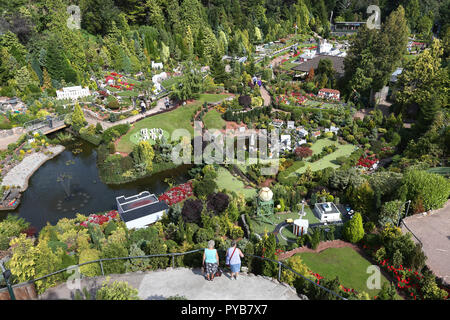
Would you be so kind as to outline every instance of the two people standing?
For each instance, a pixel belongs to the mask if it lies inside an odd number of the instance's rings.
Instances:
[[[212,239],[208,243],[208,248],[204,249],[203,260],[203,265],[206,270],[206,279],[212,282],[218,269],[219,263],[219,257],[216,249],[214,249],[215,243]],[[241,250],[237,246],[237,241],[232,241],[231,247],[227,251],[226,260],[226,264],[230,266],[231,272],[231,279],[237,279],[240,271],[241,265],[241,258],[244,256]]]

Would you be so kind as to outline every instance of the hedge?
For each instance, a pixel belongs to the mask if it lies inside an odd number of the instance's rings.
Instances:
[[[103,142],[109,142],[114,140],[114,139],[126,134],[130,128],[130,124],[121,124],[114,126],[107,129],[103,132],[102,138]]]
[[[100,144],[102,141],[103,137],[100,135],[93,135],[86,133],[80,133],[80,137],[84,140],[89,141],[87,142],[91,143],[96,146],[100,145]]]

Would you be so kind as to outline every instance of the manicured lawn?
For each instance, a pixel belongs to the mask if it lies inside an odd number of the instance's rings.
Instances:
[[[338,107],[340,105],[338,104],[329,103],[325,102],[321,102],[307,99],[302,105],[308,107],[319,108],[334,109]]]
[[[339,148],[334,152],[313,163],[305,161],[305,166],[301,167],[297,170],[290,174],[290,176],[294,176],[296,173],[301,174],[305,172],[308,166],[310,166],[312,171],[318,171],[330,167],[337,169],[341,166],[332,162],[342,156],[349,156],[352,152],[356,150],[356,146],[349,144],[342,145],[337,142],[330,139],[319,139],[312,146],[313,154],[320,153],[325,146],[335,145]]]
[[[373,273],[367,273],[367,268],[372,265],[371,263],[354,250],[351,248],[346,247],[344,248],[333,248],[327,249],[319,253],[298,253],[303,261],[313,272],[318,273],[327,279],[334,279],[337,275],[341,284],[347,288],[352,288],[359,292],[365,291],[372,297],[378,294],[379,289],[367,289],[367,279]],[[382,274],[381,276],[381,286],[388,281]]]
[[[123,136],[117,144],[117,151],[127,153],[131,152],[133,148],[135,139],[132,138],[135,134],[140,132],[141,129],[146,128],[150,129],[153,128],[160,128],[167,132],[171,135],[175,129],[187,129],[193,137],[194,132],[191,121],[199,106],[203,104],[205,101],[210,102],[220,101],[229,95],[206,94],[201,96],[199,100],[185,106],[182,106],[175,110],[146,118],[135,123],[132,128],[127,134]]]
[[[206,102],[208,103],[212,103],[220,101],[225,99],[231,96],[230,94],[201,94],[199,99],[202,103]]]
[[[295,220],[300,218],[299,213],[299,209],[298,211],[296,207],[295,210],[290,210],[293,212],[283,214],[277,213],[271,216],[266,217],[268,221],[272,222],[272,224],[260,219],[256,218],[252,218],[249,222],[251,226],[253,231],[259,234],[263,234],[265,231],[270,232],[274,231],[275,226],[281,223],[287,219],[291,219]],[[306,216],[301,219],[307,219],[309,222],[311,224],[320,222],[316,216],[313,213],[310,207],[306,206],[305,207]],[[282,244],[286,244],[286,240],[285,242],[280,236],[279,239]],[[284,230],[283,234],[287,234],[289,233]],[[293,234],[291,232],[292,236],[293,238]]]
[[[225,189],[231,192],[233,191],[238,194],[243,194],[246,198],[250,198],[255,197],[256,193],[256,189],[252,188],[246,188],[243,182],[235,177],[224,167],[220,167],[218,171],[218,175],[216,179],[217,184],[219,189]]]
[[[225,128],[226,124],[225,120],[223,120],[221,115],[217,110],[213,109],[212,109],[203,116],[203,121],[207,129],[216,129],[220,130],[224,128]]]
[[[185,106],[183,106],[173,111],[169,112],[146,118],[135,123],[131,130],[121,138],[121,139],[117,144],[117,151],[128,153],[132,151],[134,144],[133,136],[137,133],[139,133],[141,129],[146,128],[150,129],[153,128],[160,128],[171,134],[176,129],[182,128],[188,130],[192,136],[193,134],[193,128],[191,124],[191,120],[197,110],[198,106],[202,103],[198,102]]]
[[[123,91],[116,93],[120,96],[125,97],[135,97],[139,96],[139,92],[132,90],[130,91]]]

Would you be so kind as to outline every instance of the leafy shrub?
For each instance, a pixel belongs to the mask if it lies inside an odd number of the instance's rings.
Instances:
[[[99,276],[101,273],[100,263],[91,263],[87,264],[80,267],[80,272],[84,275],[90,277]],[[100,253],[98,250],[94,249],[85,249],[80,252],[79,263],[80,264],[90,261],[94,260],[98,260],[100,257]]]
[[[121,243],[112,242],[102,248],[101,257],[104,258],[109,258],[124,257],[128,256],[128,251]],[[126,269],[125,264],[126,260],[111,260],[109,261],[104,261],[103,266],[105,274],[117,274],[124,273]]]
[[[213,238],[214,234],[213,230],[209,229],[199,228],[195,235],[195,239],[196,243],[199,243],[206,242]]]
[[[409,170],[403,177],[403,185],[399,191],[405,201],[409,199],[420,199],[423,203],[424,210],[431,210],[441,208],[447,200],[450,194],[450,181],[442,176],[437,174],[418,170]],[[413,209],[417,204],[417,200],[413,201]]]
[[[102,285],[101,289],[98,290],[96,294],[96,300],[139,300],[138,294],[138,290],[134,288],[124,281],[115,281],[111,284],[109,283],[110,279],[109,276]]]
[[[230,231],[230,237],[235,240],[244,236],[244,232],[241,227],[237,226],[233,226]]]
[[[352,219],[348,221],[344,224],[343,234],[345,239],[350,242],[352,243],[356,243],[361,240],[364,236],[364,229],[363,227],[361,214],[357,213],[355,213]]]
[[[12,237],[16,237],[25,230],[29,227],[29,223],[24,220],[24,219],[12,214],[8,214],[7,218],[0,222],[0,250],[7,250],[9,247],[9,241]]]
[[[110,221],[106,226],[104,230],[104,235],[105,233],[106,237],[109,237],[113,231],[117,229],[117,226],[116,222],[112,221]]]
[[[219,192],[214,194],[209,194],[207,198],[207,208],[209,211],[213,211],[215,214],[219,214],[225,211],[227,208],[229,204],[229,197],[227,194]]]
[[[186,222],[192,222],[196,223],[200,222],[201,218],[201,213],[203,209],[203,204],[201,200],[195,199],[189,199],[184,202],[184,203],[181,214],[182,214],[183,220]]]
[[[217,190],[217,185],[215,181],[211,179],[205,179],[198,181],[194,181],[193,185],[193,189],[196,196],[199,197],[205,197],[210,194],[213,193],[216,188]]]
[[[115,126],[114,126],[107,129],[103,132],[102,138],[104,142],[108,143],[123,135],[127,133],[130,128],[130,124],[120,124]]]

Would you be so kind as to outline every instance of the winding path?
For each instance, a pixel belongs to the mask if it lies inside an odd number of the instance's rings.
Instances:
[[[121,124],[129,123],[133,123],[137,121],[145,118],[161,111],[166,110],[165,103],[164,104],[165,99],[164,98],[157,101],[157,105],[153,108],[147,111],[143,114],[139,114],[134,116],[129,117],[125,119],[114,122],[104,121],[92,118],[85,113],[86,117],[86,121],[90,124],[97,125],[95,124],[100,123],[104,129]]]

